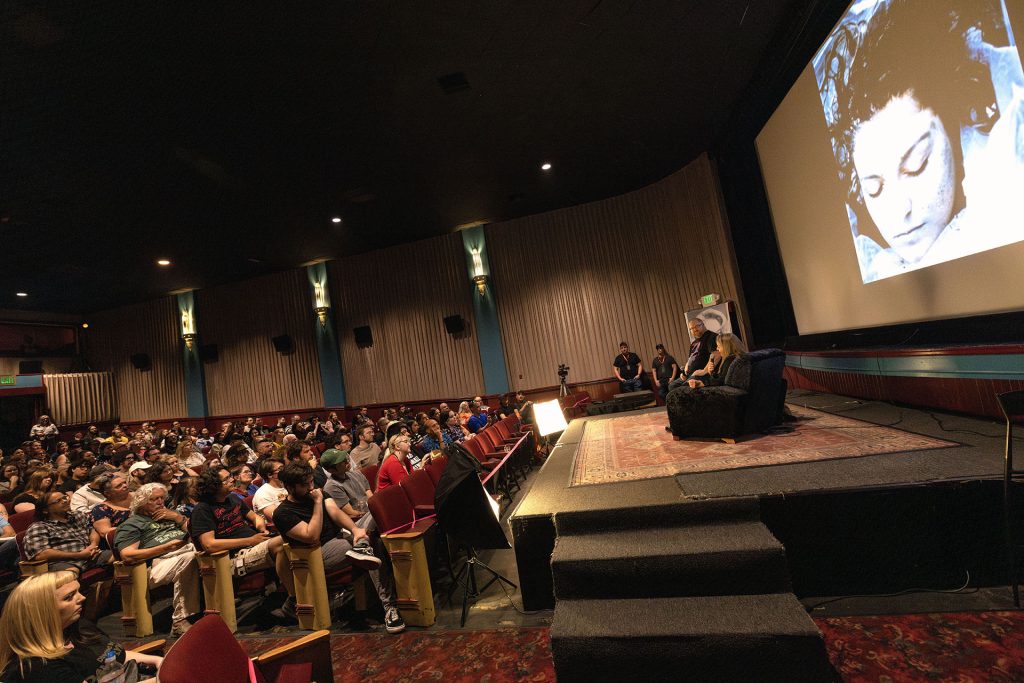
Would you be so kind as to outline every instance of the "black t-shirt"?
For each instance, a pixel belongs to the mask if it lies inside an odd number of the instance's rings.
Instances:
[[[672,366],[677,364],[677,363],[673,356],[666,354],[664,361],[662,361],[657,355],[652,362],[652,367],[656,370],[656,375],[659,380],[672,378]]]
[[[640,364],[640,360],[637,354],[630,352],[626,354],[619,353],[613,364],[615,367],[619,368],[619,372],[623,380],[627,380],[632,379],[638,375],[638,369]]]
[[[282,535],[288,537],[288,543],[304,544],[287,535],[289,531],[301,522],[307,523],[311,520],[313,512],[313,503],[311,497],[302,502],[293,502],[290,498],[283,501],[274,511],[273,515],[274,525]],[[326,507],[326,498],[321,503],[324,508],[322,514],[322,526],[319,541],[321,546],[339,535],[340,530],[329,516]]]
[[[704,334],[698,339],[691,343],[689,356],[683,374],[687,375],[697,370],[702,369],[707,365],[711,354],[716,349],[717,334],[707,329]]]
[[[197,546],[201,546],[199,539],[202,534],[214,530],[216,539],[237,539],[248,538],[259,533],[247,523],[246,516],[250,510],[246,505],[230,494],[223,503],[214,503],[200,502],[194,507],[190,520],[191,534]]]
[[[113,641],[102,631],[90,623],[82,621],[79,625],[79,633],[91,635],[87,643],[84,637],[68,637],[73,646],[64,656],[57,659],[29,658],[20,667],[17,659],[3,672],[2,681],[12,683],[70,683],[95,682],[100,669],[106,662],[110,662],[109,666],[118,667],[125,662],[124,648]]]

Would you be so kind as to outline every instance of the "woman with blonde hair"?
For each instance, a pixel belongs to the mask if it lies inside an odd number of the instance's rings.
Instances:
[[[724,384],[729,367],[735,359],[744,355],[747,351],[743,343],[736,335],[729,333],[718,334],[717,341],[717,353],[713,354],[706,367],[692,374],[688,382],[689,388],[698,388],[704,386],[719,386]]]
[[[128,652],[92,624],[80,621],[84,597],[79,591],[79,582],[71,571],[57,571],[30,577],[18,585],[11,593],[0,616],[0,679],[8,683],[81,683],[85,680],[136,680],[136,674],[153,675],[163,661],[160,657]]]

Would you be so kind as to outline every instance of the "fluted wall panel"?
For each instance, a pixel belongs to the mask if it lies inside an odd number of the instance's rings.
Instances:
[[[181,345],[177,307],[172,296],[92,314],[89,332],[83,336],[85,354],[93,370],[111,372],[117,391],[117,416],[123,421],[132,421],[180,417],[186,414]],[[151,369],[142,371],[135,369],[130,360],[132,354],[148,354],[152,365]]]
[[[483,378],[473,320],[470,283],[460,234],[443,236],[330,263],[332,291],[347,399],[351,405],[397,401],[470,396],[483,391]],[[444,317],[458,314],[466,320],[466,331],[458,336],[447,334],[443,321]],[[352,328],[370,325],[374,344],[368,348],[356,348]]]
[[[738,301],[742,299],[716,178],[708,158],[702,157],[671,176],[636,192],[588,204],[487,226],[488,252],[496,292],[509,378],[513,389],[556,385],[559,362],[571,366],[569,381],[588,381],[613,376],[612,364],[620,341],[627,341],[649,370],[656,343],[662,342],[682,365],[690,342],[683,312],[696,307],[700,295],[713,292]]]
[[[70,425],[118,419],[118,410],[116,392],[113,373],[108,372],[45,374],[43,379],[47,392],[47,402],[51,417],[57,425]]]
[[[312,329],[315,318],[305,271],[299,269],[201,290],[195,293],[200,343],[218,345],[218,361],[204,364],[205,380],[209,410],[211,416],[322,407],[324,402]],[[290,335],[295,351],[284,356],[276,351],[271,338]]]

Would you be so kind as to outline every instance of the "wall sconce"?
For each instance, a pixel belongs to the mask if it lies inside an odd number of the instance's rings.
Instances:
[[[479,249],[473,249],[471,252],[473,264],[473,275],[472,279],[476,286],[481,296],[485,295],[486,291],[486,285],[488,281],[488,277],[484,272],[482,260]]]
[[[314,309],[317,315],[319,321],[322,326],[326,326],[327,320],[327,313],[328,309],[326,293],[323,283],[319,282],[314,282]]]
[[[191,351],[195,345],[195,341],[197,336],[195,326],[195,320],[191,310],[187,308],[183,308],[181,312],[181,323],[182,337],[187,349]]]

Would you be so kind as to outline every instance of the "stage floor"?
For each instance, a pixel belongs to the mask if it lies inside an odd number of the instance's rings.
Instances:
[[[1004,426],[997,422],[900,407],[889,404],[797,390],[789,393],[787,404],[823,411],[954,443],[947,447],[806,462],[680,474],[654,478],[593,485],[570,485],[587,422],[626,417],[621,413],[573,420],[549,455],[526,497],[515,507],[510,520],[524,594],[530,608],[552,606],[550,596],[532,602],[528,595],[536,590],[541,595],[548,591],[543,564],[549,561],[555,538],[554,519],[560,512],[619,511],[624,514],[638,507],[685,504],[712,499],[751,498],[761,500],[800,495],[919,486],[923,484],[1001,479],[1005,438]],[[665,413],[663,407],[633,412],[637,417],[652,413]],[[743,444],[747,448],[756,448],[757,439]],[[531,564],[536,568],[538,576],[531,576]],[[542,585],[530,586],[532,580]]]

